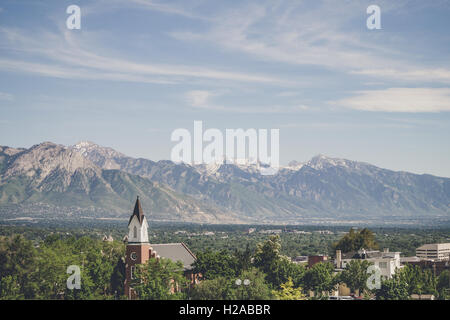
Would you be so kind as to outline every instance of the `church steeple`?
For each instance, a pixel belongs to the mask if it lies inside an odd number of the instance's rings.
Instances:
[[[133,298],[136,295],[131,286],[134,279],[134,274],[136,265],[145,263],[150,258],[151,250],[148,237],[148,226],[146,217],[144,215],[139,197],[137,197],[133,212],[128,223],[128,230],[126,252],[126,279],[124,285],[125,293],[129,298]]]
[[[143,212],[139,197],[137,198],[133,212],[129,220],[128,227],[129,232],[128,233],[128,243],[148,243],[148,226],[146,218],[143,213]]]
[[[144,216],[143,212],[139,198],[139,196],[137,196],[137,198],[134,209],[133,213],[130,218],[129,221],[128,225],[130,224],[134,216],[136,216],[140,224],[142,225],[143,219],[144,221]]]

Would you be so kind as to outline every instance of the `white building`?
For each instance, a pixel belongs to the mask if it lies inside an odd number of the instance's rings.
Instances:
[[[342,255],[339,249],[338,251],[337,249],[335,262],[337,269],[344,269],[348,263],[352,260],[360,259],[367,260],[380,269],[381,276],[385,278],[391,278],[395,274],[396,270],[402,268],[400,261],[400,252],[390,252],[386,248],[383,252],[377,251],[370,251],[362,249],[357,252],[354,252]]]
[[[416,249],[416,256],[421,259],[424,260],[449,260],[450,254],[450,243],[439,243],[437,244],[426,244]]]

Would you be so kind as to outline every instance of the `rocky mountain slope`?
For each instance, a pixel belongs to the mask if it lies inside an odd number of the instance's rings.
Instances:
[[[224,164],[205,166],[191,166],[164,161],[155,162],[144,159],[135,159],[92,143],[80,143],[72,148],[101,167],[113,166],[119,170],[138,175],[168,186],[177,192],[189,195],[206,203],[212,204],[223,211],[236,212],[243,216],[261,221],[298,221],[302,219],[330,218],[335,219],[378,219],[398,217],[448,217],[450,213],[450,179],[388,170],[365,163],[341,159],[335,159],[320,155],[305,163],[292,162],[289,167],[283,168],[275,176],[262,176],[253,166],[240,166],[232,164]]]
[[[123,217],[128,215],[136,194],[140,195],[150,217],[156,219],[199,222],[219,222],[300,223],[304,222],[389,220],[396,219],[433,219],[450,218],[450,179],[433,176],[391,171],[361,162],[317,156],[305,163],[294,162],[273,176],[262,176],[253,166],[224,164],[193,166],[166,161],[154,161],[129,157],[117,151],[85,141],[69,147],[46,142],[27,149],[0,147],[0,216],[5,217],[37,213],[44,216],[50,212],[54,215],[72,215],[106,217]]]
[[[230,213],[225,214],[215,208],[186,195],[176,193],[170,188],[148,179],[121,171],[101,168],[72,148],[46,142],[27,149],[15,149],[7,147],[0,147],[0,206],[4,206],[15,216],[20,214],[19,208],[32,214],[34,208],[41,213],[43,207],[50,211],[55,211],[55,207],[67,214],[79,213],[87,215],[94,214],[105,217],[117,217],[129,215],[135,196],[140,195],[148,216],[157,219],[188,221],[205,221],[212,222],[225,221],[234,222],[239,221]]]

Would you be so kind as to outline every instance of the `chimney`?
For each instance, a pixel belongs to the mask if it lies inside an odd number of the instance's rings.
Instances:
[[[342,261],[341,250],[336,250],[336,267],[340,269],[342,266]]]

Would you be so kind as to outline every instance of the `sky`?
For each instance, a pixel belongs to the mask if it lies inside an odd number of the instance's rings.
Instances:
[[[46,141],[69,145],[85,140],[113,148],[130,156],[155,160],[168,159],[175,144],[169,139],[176,128],[185,128],[193,132],[194,120],[203,121],[203,128],[234,129],[280,129],[280,160],[283,165],[293,160],[305,161],[318,154],[367,162],[384,168],[450,177],[450,0],[418,1],[341,0],[337,1],[305,0],[286,1],[268,0],[243,1],[205,0],[180,1],[126,0],[72,1],[2,0],[0,4],[0,145],[27,147]],[[374,4],[381,8],[381,29],[369,30],[366,24],[368,6]],[[81,29],[68,30],[66,8],[77,4],[81,10]]]

